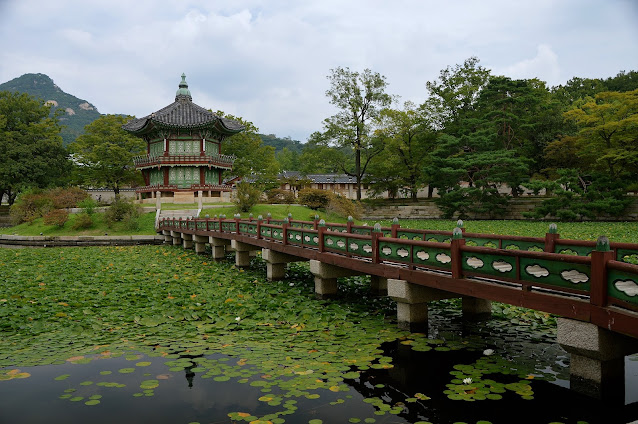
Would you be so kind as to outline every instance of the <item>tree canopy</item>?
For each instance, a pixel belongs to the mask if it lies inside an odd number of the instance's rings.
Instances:
[[[56,117],[49,117],[50,107],[26,94],[2,91],[0,95],[0,199],[6,194],[11,205],[19,193],[30,187],[36,187],[43,188],[64,183],[70,167],[67,153],[63,146],[58,123]]]
[[[146,152],[145,141],[123,130],[122,125],[129,121],[133,117],[118,115],[103,115],[85,127],[85,132],[80,136],[69,147],[78,166],[77,171],[79,179],[82,184],[108,187],[112,189],[117,197],[121,188],[126,185],[141,183],[141,174],[135,169],[133,158]]]

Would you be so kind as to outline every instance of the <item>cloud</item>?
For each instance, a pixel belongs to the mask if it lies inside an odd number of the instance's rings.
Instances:
[[[537,78],[548,83],[551,86],[559,84],[561,72],[558,56],[549,45],[542,44],[537,46],[536,51],[536,55],[530,59],[525,59],[518,62],[503,69],[500,73],[513,79],[526,79]]]

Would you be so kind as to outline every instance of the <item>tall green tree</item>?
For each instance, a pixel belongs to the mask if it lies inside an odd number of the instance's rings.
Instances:
[[[323,144],[340,148],[345,153],[351,154],[355,161],[352,167],[349,161],[343,161],[341,165],[343,172],[356,178],[357,186],[357,199],[361,200],[361,181],[371,160],[383,150],[383,146],[376,144],[371,136],[372,130],[372,124],[379,115],[381,109],[389,106],[392,102],[392,97],[386,93],[387,83],[384,76],[367,69],[360,73],[346,68],[339,67],[331,70],[329,77],[330,88],[325,92],[331,104],[338,109],[338,113],[324,120],[324,132],[322,136],[318,137]]]
[[[446,128],[448,134],[452,134],[452,124],[458,120],[459,116],[472,110],[483,87],[487,85],[491,71],[479,65],[479,59],[475,57],[470,57],[461,64],[441,70],[437,80],[425,83],[429,94],[422,107],[429,116],[435,128],[440,129]]]
[[[412,199],[416,201],[419,188],[426,184],[425,164],[429,162],[436,138],[435,134],[421,109],[411,102],[405,102],[401,110],[386,108],[381,111],[378,121],[379,128],[375,133],[375,137],[380,138],[385,150],[371,163],[369,175],[374,188],[391,191],[406,188]]]
[[[236,159],[233,166],[233,172],[236,176],[244,178],[249,177],[261,183],[270,182],[274,181],[279,170],[279,165],[275,157],[275,147],[264,145],[258,133],[258,129],[253,123],[242,118],[227,114],[222,111],[218,111],[214,113],[220,117],[235,120],[246,128],[241,132],[230,137],[224,140],[222,144],[222,151],[224,154],[235,155]]]
[[[565,119],[574,123],[578,129],[576,137],[579,148],[578,156],[593,170],[605,172],[611,179],[628,178],[636,178],[638,174],[638,90],[623,92],[600,92],[593,98],[589,97],[575,104],[573,108],[564,114]]]
[[[0,92],[0,199],[6,194],[11,205],[19,193],[29,187],[38,187],[42,188],[62,183],[68,173],[70,166],[67,153],[63,146],[57,119],[49,117],[50,107],[26,94],[7,92]]]
[[[121,126],[134,117],[117,115],[104,115],[85,127],[85,133],[77,137],[76,141],[70,144],[69,148],[73,155],[73,159],[78,165],[78,174],[81,182],[88,185],[108,187],[113,190],[117,198],[122,187],[128,185],[142,182],[141,173],[135,169],[133,158],[146,152],[146,143],[140,138],[134,136],[123,130]]]

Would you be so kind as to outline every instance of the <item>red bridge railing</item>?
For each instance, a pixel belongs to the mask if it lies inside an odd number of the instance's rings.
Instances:
[[[423,275],[434,272],[465,282],[478,281],[486,283],[506,285],[520,294],[509,294],[507,299],[515,299],[531,292],[538,293],[549,306],[560,296],[573,300],[574,316],[598,320],[597,324],[614,321],[613,314],[621,314],[625,319],[617,330],[638,337],[638,244],[599,242],[560,239],[559,233],[551,232],[540,238],[462,232],[461,228],[454,231],[438,231],[403,229],[396,223],[389,227],[373,227],[322,222],[318,220],[311,221],[262,219],[221,218],[174,219],[160,220],[158,230],[169,230],[230,238],[235,236],[248,237],[268,242],[275,246],[280,244],[344,257],[343,266],[347,266],[346,259],[403,269],[411,275]],[[581,308],[584,301],[595,309],[583,312],[576,311],[576,307]],[[563,302],[561,308],[568,312],[570,305]]]

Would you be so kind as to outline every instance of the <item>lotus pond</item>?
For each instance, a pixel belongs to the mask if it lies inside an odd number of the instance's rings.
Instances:
[[[213,263],[208,257],[170,246],[109,248],[0,249],[0,422],[14,423],[308,423],[567,423],[625,423],[638,419],[638,356],[626,358],[626,405],[612,408],[568,391],[568,356],[555,342],[555,321],[551,315],[494,303],[492,320],[480,323],[463,322],[457,301],[444,301],[431,305],[429,334],[412,334],[396,329],[394,303],[387,298],[370,296],[365,276],[343,280],[341,297],[330,301],[314,300],[312,276],[303,264],[291,265],[285,281],[267,282],[264,264],[258,257],[247,270],[236,269],[231,262]]]

